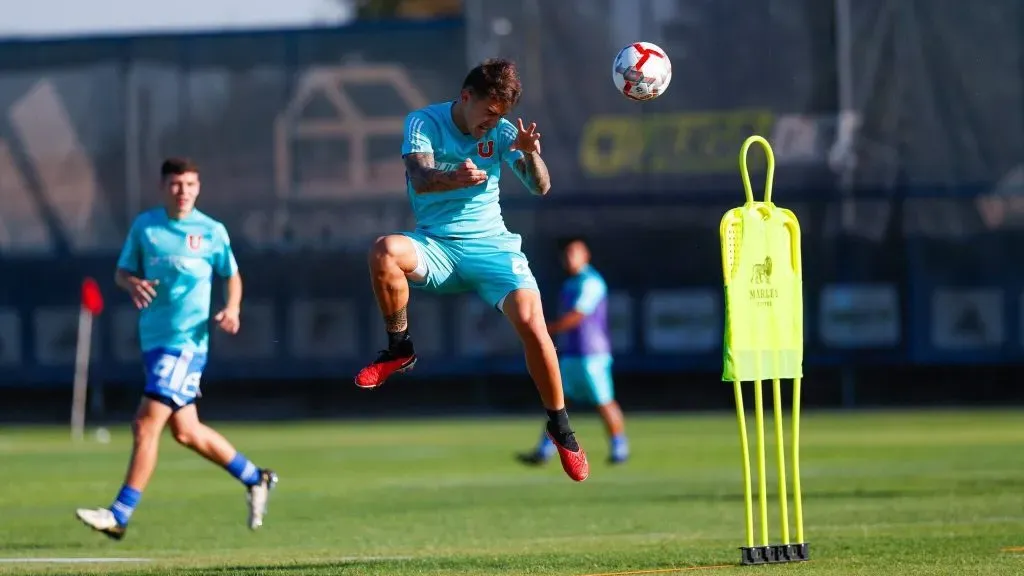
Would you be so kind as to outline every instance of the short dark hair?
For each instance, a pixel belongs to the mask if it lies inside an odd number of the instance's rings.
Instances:
[[[487,59],[468,73],[461,88],[470,90],[473,95],[477,97],[492,98],[505,103],[512,107],[516,106],[521,95],[522,88],[517,66],[513,61],[505,59]]]
[[[559,250],[563,252],[572,244],[576,242],[580,242],[587,246],[588,244],[586,238],[580,235],[576,235],[574,236],[566,236],[559,238],[557,242]]]
[[[163,160],[160,171],[161,179],[165,179],[169,176],[176,175],[180,175],[188,173],[194,173],[199,174],[199,169],[197,164],[190,159],[181,157],[173,157]]]

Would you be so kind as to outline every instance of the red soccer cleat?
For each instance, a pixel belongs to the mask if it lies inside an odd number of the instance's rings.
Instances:
[[[589,464],[585,453],[581,445],[577,451],[572,451],[562,445],[548,432],[548,436],[552,441],[556,448],[564,471],[571,479],[577,482],[581,482],[585,480],[589,477]]]
[[[382,350],[375,361],[360,371],[355,378],[355,384],[362,388],[371,389],[380,386],[393,374],[406,372],[415,366],[417,358],[414,352],[404,355],[388,350]]]

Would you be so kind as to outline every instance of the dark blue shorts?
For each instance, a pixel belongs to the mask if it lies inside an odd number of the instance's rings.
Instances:
[[[207,353],[167,348],[156,348],[143,353],[143,362],[146,378],[144,396],[162,403],[176,410],[194,403],[200,396],[200,381],[207,362]]]

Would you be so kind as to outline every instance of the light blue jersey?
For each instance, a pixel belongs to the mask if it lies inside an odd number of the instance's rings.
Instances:
[[[452,102],[444,102],[416,110],[407,116],[401,155],[416,153],[432,153],[437,170],[453,171],[468,158],[480,169],[488,173],[487,181],[476,186],[442,193],[416,194],[407,178],[408,193],[417,225],[417,231],[439,238],[464,239],[490,237],[507,233],[499,205],[499,185],[502,161],[510,165],[524,156],[522,152],[509,150],[517,138],[518,130],[511,122],[503,119],[480,139],[462,133],[455,124],[451,114]]]
[[[141,213],[133,223],[116,266],[142,278],[160,282],[155,288],[157,295],[149,306],[140,311],[139,332],[142,351],[151,351],[159,348],[205,354],[208,347],[212,283],[214,273],[225,278],[233,276],[238,269],[226,228],[219,222],[197,210],[180,220],[171,220],[162,207]]]
[[[518,129],[502,118],[496,127],[479,139],[463,134],[455,125],[451,115],[452,102],[431,105],[411,113],[407,116],[401,154],[431,153],[437,169],[452,171],[467,159],[488,173],[488,181],[476,186],[444,192],[418,194],[408,182],[408,193],[417,224],[416,231],[402,233],[412,240],[418,254],[418,264],[426,270],[425,278],[410,282],[410,286],[436,293],[455,293],[474,290],[489,304],[501,310],[506,296],[518,289],[537,290],[537,285],[525,255],[521,251],[522,238],[505,227],[499,204],[499,184],[502,161],[511,165],[523,156],[521,152],[509,150],[518,136]]]

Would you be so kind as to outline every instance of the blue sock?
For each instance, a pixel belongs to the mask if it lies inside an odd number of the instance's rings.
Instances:
[[[542,434],[536,449],[536,453],[546,458],[551,457],[555,451],[555,445],[548,435],[545,427],[545,431]]]
[[[261,470],[245,457],[241,452],[237,452],[233,459],[225,468],[231,475],[247,486],[252,486],[258,484],[261,479]]]
[[[628,457],[629,453],[628,441],[624,433],[619,434],[611,437],[610,442],[611,453],[614,458],[623,458]]]
[[[141,492],[124,484],[120,490],[114,502],[110,508],[118,524],[123,527],[126,526],[129,520],[138,504],[141,497]]]

